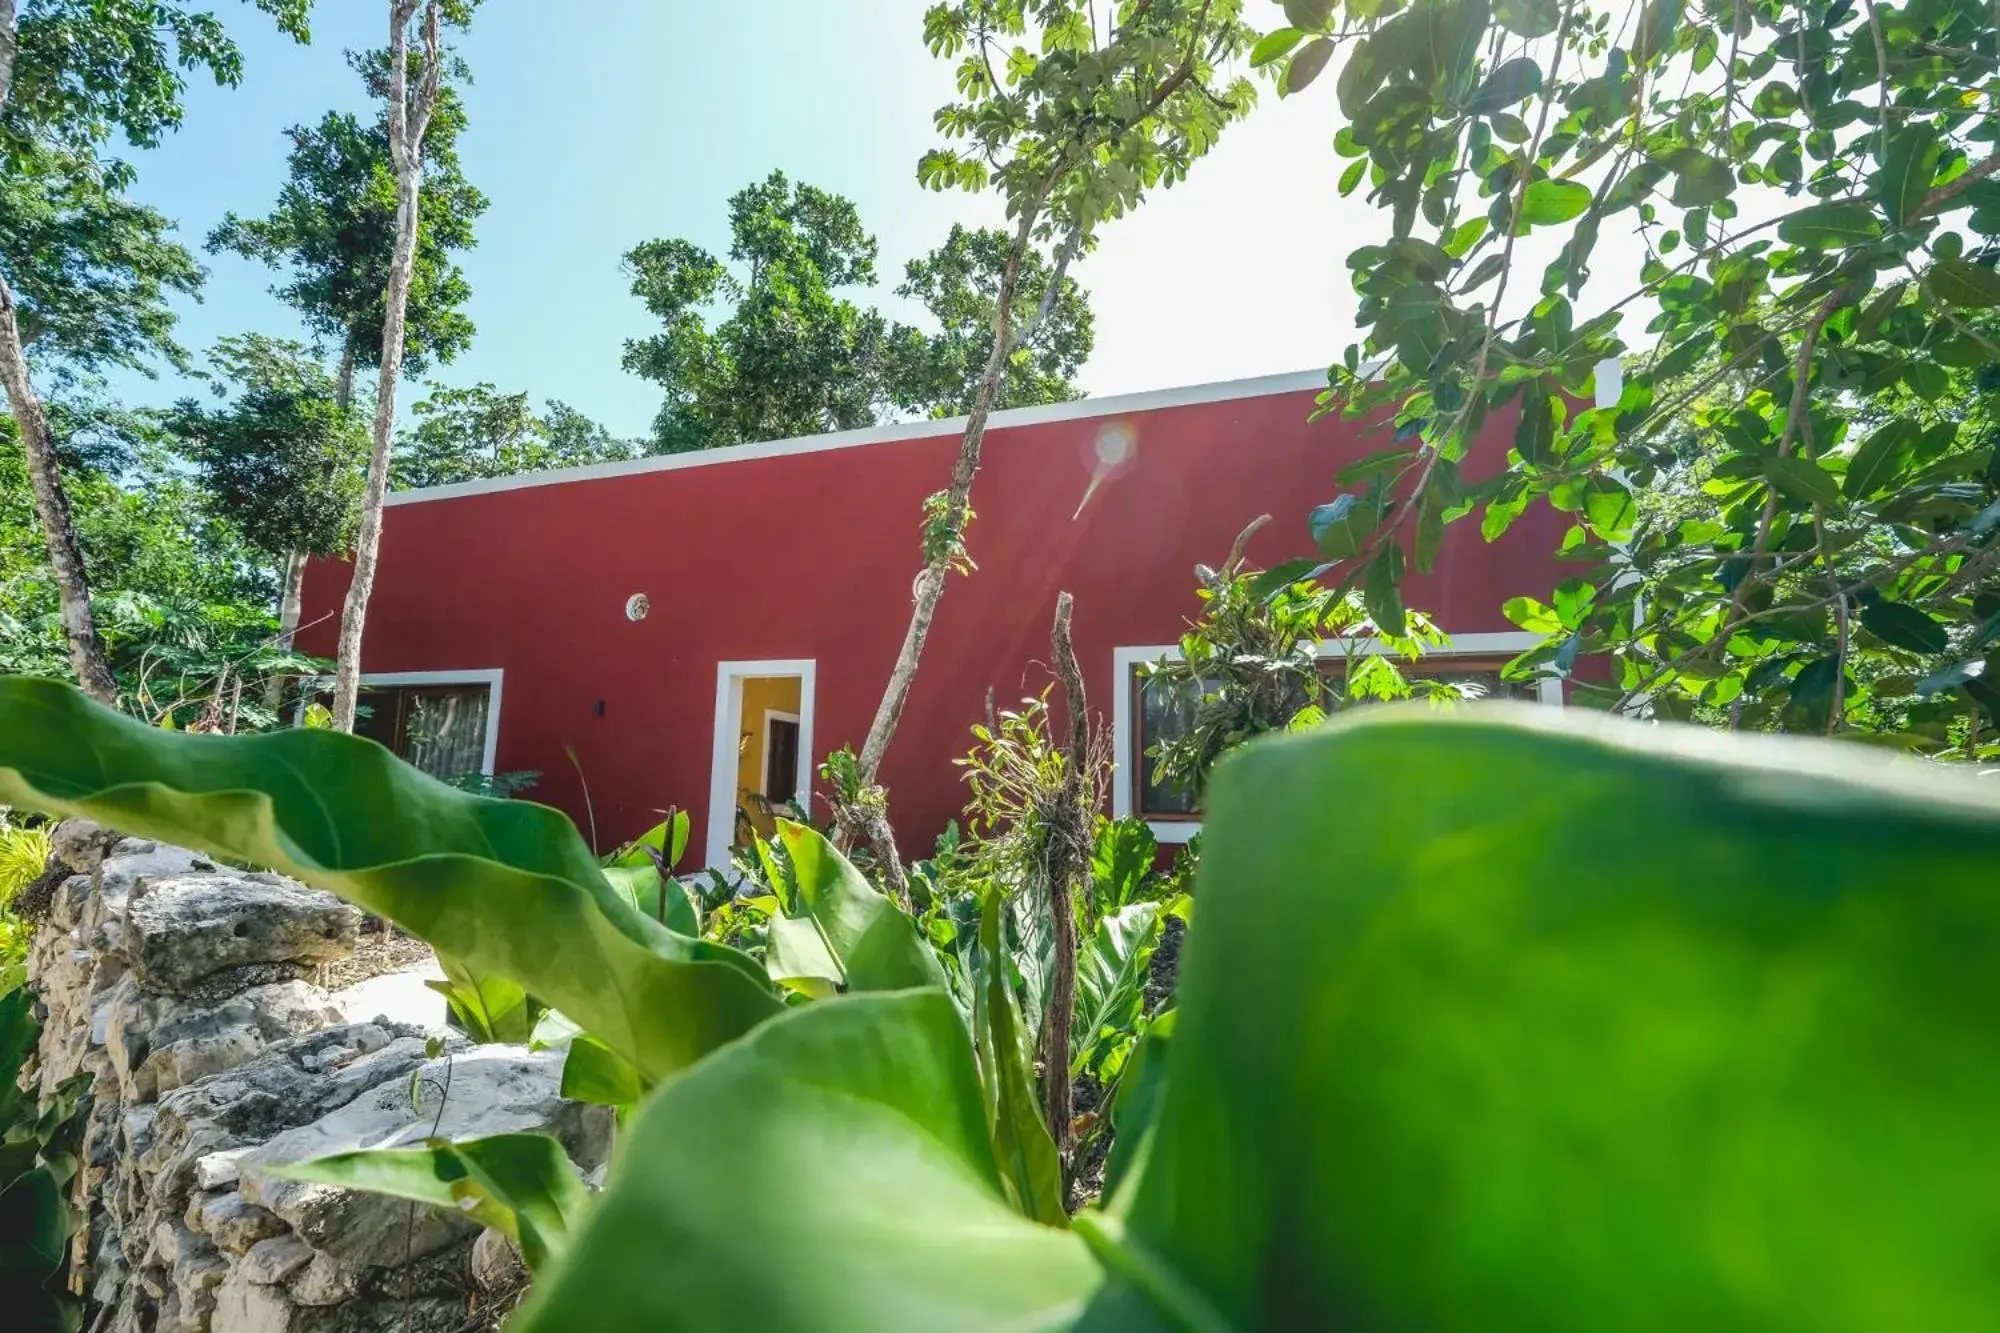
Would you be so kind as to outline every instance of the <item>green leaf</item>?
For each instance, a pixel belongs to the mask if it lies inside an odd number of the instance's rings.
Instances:
[[[777,831],[793,873],[796,898],[792,914],[773,916],[767,967],[774,978],[786,982],[816,978],[837,989],[888,990],[947,984],[934,953],[920,938],[909,917],[878,891],[816,829],[780,818]]]
[[[1468,101],[1464,109],[1467,115],[1487,115],[1504,110],[1538,93],[1542,89],[1543,77],[1539,63],[1531,57],[1520,56],[1506,62],[1492,71]]]
[[[1365,157],[1351,162],[1343,171],[1338,181],[1338,192],[1344,197],[1350,194],[1357,187],[1367,170],[1369,162]]]
[[[1531,136],[1531,129],[1521,117],[1502,111],[1492,113],[1488,118],[1495,136],[1508,143],[1519,145],[1528,142]]]
[[[1103,1279],[1082,1241],[1070,1231],[1030,1223],[1010,1208],[1002,1191],[966,1031],[947,996],[926,991],[844,997],[788,1012],[660,1089],[643,1108],[621,1148],[616,1170],[564,1265],[536,1288],[512,1326],[525,1333],[593,1329],[754,1330],[777,1333],[1060,1328],[1074,1319]],[[782,1263],[759,1238],[811,1238],[783,1248]],[[691,1128],[727,1127],[728,1151]]]
[[[1926,285],[1937,298],[1951,305],[1968,308],[1989,308],[2000,305],[2000,273],[1989,267],[1963,259],[1942,259],[1933,263],[1925,278]]]
[[[611,886],[643,916],[680,935],[697,938],[701,933],[699,915],[684,886],[676,879],[663,879],[653,864],[606,867],[602,873]]]
[[[1736,180],[1730,162],[1692,149],[1676,157],[1674,164],[1676,179],[1671,198],[1673,203],[1684,208],[1705,207],[1727,197],[1734,191]]]
[[[1521,413],[1514,436],[1515,446],[1524,461],[1537,466],[1547,466],[1554,462],[1553,442],[1555,434],[1554,400],[1545,386],[1538,381],[1529,384],[1523,391]]]
[[[1275,30],[1261,38],[1252,49],[1249,60],[1253,67],[1261,67],[1280,59],[1291,51],[1307,34],[1298,27],[1286,27]]]
[[[1158,854],[1157,840],[1148,824],[1140,819],[1128,817],[1100,822],[1093,847],[1091,895],[1093,902],[1115,909],[1136,902],[1155,865]]]
[[[1985,1178],[2000,1090],[1991,1015],[2000,1004],[2000,902],[1980,891],[2000,850],[2000,800],[1979,785],[1818,742],[1786,744],[1542,711],[1359,709],[1325,729],[1252,747],[1221,764],[1211,788],[1198,927],[1190,936],[1157,1118],[1124,1115],[1146,1090],[1151,1047],[1136,1055],[1113,1114],[1131,1148],[1107,1214],[1082,1214],[1074,1234],[1032,1224],[1006,1206],[964,1030],[941,993],[847,996],[788,1012],[659,1088],[624,1143],[609,1187],[557,1271],[539,1283],[517,1327],[529,1333],[597,1327],[814,1333],[948,1329],[1341,1329],[1365,1309],[1370,1327],[1456,1333],[1587,1333],[1662,1325],[1725,1329],[1857,1329],[1856,1310],[1885,1309],[1924,1328],[1980,1328],[2000,1289],[1984,1247],[1941,1241],[1996,1232],[2000,1203],[1964,1182]],[[1592,847],[1619,848],[1617,874],[1577,873]],[[1744,1282],[1741,1249],[1716,1236],[1754,1236],[1759,1280]],[[811,1237],[773,1262],[768,1237]],[[729,1152],[700,1130],[727,1125]]]
[[[979,957],[974,977],[973,1032],[987,1123],[1001,1187],[1020,1216],[1054,1226],[1067,1224],[1060,1163],[1054,1140],[1044,1119],[1032,1068],[1036,1035],[1023,1030],[1002,935],[1002,923],[1007,911],[1004,894],[991,886],[982,894]]]
[[[1494,10],[1494,17],[1503,27],[1520,36],[1534,38],[1547,36],[1557,31],[1561,22],[1562,7],[1558,0],[1497,0]]]
[[[1838,483],[1834,476],[1812,460],[1795,454],[1783,455],[1773,454],[1761,460],[1762,475],[1782,493],[1807,503],[1837,507],[1842,499]]]
[[[1905,125],[1890,136],[1885,162],[1875,180],[1875,191],[1891,223],[1900,226],[1912,219],[1929,194],[1943,151],[1942,142],[1934,126],[1920,121]]]
[[[1883,599],[1864,607],[1861,616],[1862,624],[1883,641],[1893,646],[1924,654],[1934,654],[1944,651],[1949,642],[1947,631],[1942,624],[1921,610],[1908,604]]]
[[[1627,487],[1611,477],[1600,474],[1591,477],[1586,487],[1584,498],[1584,512],[1593,530],[1606,541],[1621,542],[1630,537],[1638,516],[1635,498]]]
[[[1916,422],[1899,417],[1877,429],[1854,451],[1842,484],[1844,494],[1850,502],[1871,498],[1890,489],[1908,465],[1916,439],[1920,432]]]
[[[426,987],[443,995],[463,1031],[476,1043],[527,1043],[545,1008],[510,978],[490,973],[478,973],[440,952],[437,960],[446,978],[425,982]]]
[[[590,1208],[590,1197],[559,1142],[541,1134],[503,1134],[453,1143],[437,1139],[420,1148],[357,1151],[317,1159],[270,1171],[282,1178],[341,1186],[414,1201],[465,1214],[518,1242],[530,1271],[539,1277],[550,1270]]]
[[[1174,1010],[1168,1009],[1150,1022],[1122,1071],[1111,1112],[1115,1138],[1104,1168],[1104,1198],[1114,1199],[1123,1181],[1131,1175],[1133,1166],[1143,1159],[1145,1147],[1157,1117],[1166,1083],[1167,1053],[1176,1019]]]
[[[163,732],[100,708],[72,688],[42,679],[0,677],[0,803],[56,814],[80,814],[129,833],[197,847],[223,860],[270,866],[396,922],[471,969],[509,977],[598,1036],[654,1080],[670,1074],[777,1013],[780,1006],[753,962],[732,950],[673,934],[641,915],[611,887],[570,823],[557,812],[521,801],[473,797],[433,781],[368,740],[320,729],[228,738]]]
[[[1592,194],[1589,188],[1577,182],[1551,179],[1532,181],[1526,188],[1521,218],[1528,226],[1548,226],[1570,221],[1584,212],[1591,204]]]
[[[1368,480],[1378,474],[1395,471],[1417,458],[1419,450],[1407,445],[1397,446],[1372,452],[1342,467],[1336,475],[1337,483],[1344,486],[1355,485]]]
[[[1314,507],[1309,516],[1310,528],[1318,550],[1326,561],[1335,561],[1350,558],[1359,552],[1378,525],[1380,516],[1376,508],[1354,492],[1338,495],[1332,502]]]
[[[1394,637],[1405,633],[1407,625],[1405,609],[1399,586],[1404,564],[1404,555],[1401,547],[1391,541],[1384,546],[1369,563],[1364,580],[1364,604],[1370,618],[1381,633]]]
[[[1284,562],[1256,576],[1251,585],[1251,594],[1254,600],[1261,602],[1274,597],[1285,589],[1307,578],[1316,577],[1331,567],[1328,563],[1310,559],[1296,559]]]
[[[1635,63],[1640,64],[1656,61],[1672,48],[1673,40],[1683,14],[1682,0],[1647,0],[1644,6],[1634,50]]]
[[[1160,903],[1143,901],[1105,915],[1078,951],[1075,1018],[1072,1034],[1071,1077],[1099,1069],[1108,1059],[1119,1057],[1132,1039],[1141,1014],[1149,967],[1165,917]]]
[[[2000,1203],[1963,1183],[1986,1175],[1999,1110],[2000,900],[1982,890],[2000,853],[2000,794],[1821,743],[1755,744],[1682,727],[1654,730],[1534,708],[1505,712],[1358,709],[1328,728],[1225,760],[1212,784],[1196,926],[1187,943],[1166,1099],[1125,1212],[1127,1239],[1158,1271],[1186,1278],[1233,1329],[1337,1329],[1365,1309],[1368,1327],[1454,1333],[1576,1333],[1676,1323],[1711,1329],[1847,1329],[1873,1300],[1926,1327],[1978,1328],[2000,1293],[1986,1250],[1947,1238],[2000,1234]],[[1583,847],[1617,849],[1616,874],[1577,873]],[[1753,1237],[1759,1276],[1746,1285],[1738,1241]],[[1312,967],[1295,965],[1299,938],[1315,941]]]
[[[1787,243],[1809,249],[1835,248],[1862,243],[1881,236],[1880,219],[1867,205],[1856,203],[1824,203],[1803,209],[1787,217],[1778,226],[1779,237]]]
[[[1518,596],[1503,602],[1502,613],[1508,621],[1526,631],[1545,635],[1557,633],[1564,628],[1562,618],[1554,609],[1531,597]]]
[[[1330,38],[1318,37],[1308,43],[1291,58],[1280,84],[1280,96],[1287,96],[1304,90],[1320,75],[1334,52],[1335,44]]]
[[[1323,31],[1329,20],[1333,7],[1333,0],[1283,0],[1283,8],[1287,19],[1293,28],[1314,32]]]
[[[638,1069],[588,1033],[572,1037],[565,1059],[560,1088],[563,1096],[575,1101],[621,1108],[633,1107],[642,1099],[645,1090]]]

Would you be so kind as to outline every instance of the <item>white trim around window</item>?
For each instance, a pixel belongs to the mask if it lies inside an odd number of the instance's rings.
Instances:
[[[733,838],[744,680],[795,677],[800,680],[799,745],[797,772],[798,805],[809,817],[812,786],[812,737],[815,706],[816,659],[777,659],[718,662],[714,720],[712,764],[705,865],[712,870],[728,871]]]
[[[486,684],[489,690],[481,772],[488,777],[494,776],[502,705],[503,668],[371,673],[364,673],[359,681],[362,688],[381,687]],[[302,725],[306,696],[317,689],[332,689],[335,681],[330,677],[306,678],[293,725]]]
[[[1121,819],[1135,813],[1136,789],[1127,761],[1138,720],[1133,716],[1131,681],[1135,667],[1148,662],[1183,659],[1179,644],[1114,648],[1112,814]],[[1445,646],[1426,651],[1423,660],[1468,656],[1515,655],[1540,642],[1543,636],[1523,631],[1465,633],[1449,637]],[[1202,828],[1199,819],[1150,820],[1146,821],[1159,843],[1185,844]],[[1324,640],[1319,644],[1321,656],[1374,655],[1386,650],[1379,641]],[[1563,706],[1563,680],[1548,677],[1538,683],[1539,702],[1545,705]]]

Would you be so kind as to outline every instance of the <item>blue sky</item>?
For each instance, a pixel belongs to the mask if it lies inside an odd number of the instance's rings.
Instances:
[[[881,243],[884,305],[905,261],[936,246],[954,221],[998,222],[997,206],[986,197],[926,192],[915,183],[914,162],[934,141],[930,113],[950,96],[950,70],[921,44],[922,0],[768,0],[723,5],[657,0],[488,0],[458,47],[475,74],[461,149],[466,175],[492,198],[475,249],[463,257],[478,335],[471,350],[433,377],[564,399],[624,434],[644,433],[658,403],[655,388],[619,369],[622,342],[649,329],[618,268],[620,254],[651,236],[686,236],[721,253],[726,247],[725,197],[775,168],[852,197]],[[1352,328],[1342,258],[1367,210],[1336,197],[1332,97],[1279,102],[1267,90],[1260,105],[1184,183],[1104,231],[1102,247],[1077,269],[1098,314],[1098,347],[1081,380],[1099,394],[1299,369],[1334,360]],[[320,0],[310,48],[285,42],[248,6],[223,6],[246,51],[246,78],[237,90],[191,87],[184,130],[139,159],[138,196],[176,220],[192,246],[227,212],[265,213],[283,180],[286,127],[364,103],[341,49],[385,43],[387,5],[379,0]],[[196,350],[231,332],[297,333],[296,318],[268,293],[274,275],[242,259],[213,255],[204,302],[182,307],[181,341]],[[117,386],[136,402],[166,402],[187,390],[170,375],[155,383],[121,376]]]

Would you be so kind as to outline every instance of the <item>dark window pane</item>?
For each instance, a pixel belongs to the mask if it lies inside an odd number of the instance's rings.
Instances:
[[[799,741],[799,723],[772,717],[768,722],[769,732],[765,798],[774,805],[792,803],[797,795],[797,772]]]
[[[1199,679],[1135,678],[1139,719],[1137,753],[1133,758],[1138,812],[1146,816],[1187,816],[1197,811],[1197,796],[1191,784],[1155,781],[1156,761],[1151,752],[1160,742],[1186,735],[1198,712],[1204,686]]]
[[[395,749],[400,699],[400,691],[380,689],[363,689],[358,693],[355,734],[374,740],[388,748]],[[325,704],[331,706],[331,694],[324,696]]]
[[[441,779],[482,772],[485,749],[489,686],[481,685],[434,687],[410,687],[405,690],[403,727],[398,752],[410,764]]]

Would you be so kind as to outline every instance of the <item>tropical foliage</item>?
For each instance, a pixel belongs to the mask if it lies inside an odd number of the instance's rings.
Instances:
[[[662,332],[627,342],[624,367],[661,385],[667,397],[654,426],[659,450],[674,452],[869,425],[895,411],[943,417],[966,411],[992,351],[994,315],[1009,254],[1006,233],[955,226],[942,247],[910,263],[897,295],[922,302],[938,328],[934,333],[896,322],[840,294],[874,287],[879,248],[850,200],[776,172],[730,198],[731,259],[742,274],[686,239],[647,240],[624,256],[633,293],[664,326]],[[1000,399],[1007,407],[1078,397],[1073,377],[1092,348],[1091,314],[1076,282],[1056,276],[1040,253],[1027,252],[1011,296],[1019,319],[1047,304],[1050,314],[1010,354]]]
[[[2000,1088],[1991,1069],[1991,895],[1970,892],[2000,848],[2000,805],[1976,784],[1810,742],[1786,746],[1560,717],[1381,710],[1233,758],[1215,775],[1197,921],[1172,1032],[1133,1063],[1150,1072],[1111,1111],[1134,1150],[1102,1207],[1065,1216],[1022,1078],[1031,1077],[1005,979],[968,1025],[905,919],[801,830],[789,831],[801,948],[845,978],[844,992],[781,1003],[767,969],[631,913],[559,816],[448,792],[362,740],[326,732],[200,739],[139,727],[52,683],[0,680],[0,798],[273,863],[414,926],[551,997],[654,1088],[636,1112],[601,1200],[585,1204],[548,1149],[491,1140],[318,1164],[306,1172],[472,1209],[519,1237],[540,1267],[522,1328],[1326,1327],[1362,1309],[1381,1327],[1599,1329],[1691,1310],[1706,1327],[1867,1328],[1882,1309],[1943,1329],[1980,1327],[1996,1293],[1975,1238],[2000,1224],[1978,1190]],[[1608,845],[1647,840],[1615,877],[1574,874],[1576,829]],[[805,1226],[817,1239],[776,1265],[742,1240]],[[1759,1279],[1743,1281],[1739,1247],[1716,1236],[1754,1237]],[[1295,965],[1299,940],[1319,942],[1313,966]]]
[[[1546,638],[1518,669],[1566,674],[1594,653],[1610,654],[1613,679],[1581,691],[1607,705],[1760,729],[1854,732],[1931,754],[1987,754],[2000,701],[1987,671],[2000,626],[2000,493],[1992,415],[2000,196],[1992,103],[1994,23],[1986,6],[1961,2],[1747,4],[1724,0],[1604,8],[1572,0],[1429,0],[1378,7],[1286,0],[1285,21],[1253,54],[1291,95],[1337,111],[1342,192],[1364,191],[1379,229],[1346,255],[1364,336],[1333,369],[1324,410],[1393,418],[1405,443],[1384,458],[1387,482],[1342,493],[1363,539],[1332,557],[1344,581],[1395,584],[1406,562],[1428,568],[1442,524],[1477,512],[1490,538],[1542,501],[1574,517],[1562,550],[1579,572],[1549,600],[1523,600],[1510,613]],[[1475,436],[1492,422],[1512,431],[1514,446],[1498,471],[1469,456]],[[1698,513],[1641,504],[1633,490],[1694,493]],[[1613,238],[1633,248],[1629,281],[1608,281],[1625,260]],[[1621,360],[1622,383],[1599,382],[1597,366]]]

